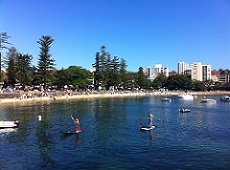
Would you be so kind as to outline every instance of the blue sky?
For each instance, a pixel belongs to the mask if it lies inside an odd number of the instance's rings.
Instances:
[[[211,64],[213,69],[230,69],[230,0],[111,0],[113,1],[105,0],[0,0],[0,32],[6,32],[12,37],[8,40],[21,53],[33,55],[33,65],[37,65],[38,56],[40,51],[39,45],[36,41],[43,35],[51,35],[54,40],[51,47],[52,58],[56,60],[56,69],[67,68],[72,65],[81,66],[89,70],[95,61],[95,54],[99,51],[101,46],[106,46],[109,53],[113,56],[117,56],[126,60],[128,65],[127,71],[138,71],[138,67],[152,67],[156,64],[161,64],[165,67],[169,67],[170,71],[177,71],[177,62],[184,61],[190,64],[198,61],[204,64]]]

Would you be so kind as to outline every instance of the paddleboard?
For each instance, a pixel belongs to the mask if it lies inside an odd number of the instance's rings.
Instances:
[[[80,131],[71,131],[67,132],[64,132],[64,134],[78,134],[82,132]]]
[[[140,130],[144,131],[148,131],[154,129],[155,127],[155,125],[150,126],[152,127],[140,127]]]

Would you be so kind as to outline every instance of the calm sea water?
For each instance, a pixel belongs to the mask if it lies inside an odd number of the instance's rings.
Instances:
[[[159,97],[142,97],[138,98],[118,98],[98,99],[55,102],[48,102],[32,104],[11,104],[0,107],[0,119],[19,119],[20,123],[20,128],[12,130],[6,129],[0,130],[0,170],[23,169],[96,169],[230,169],[230,104],[218,102],[210,105],[206,104],[201,104],[199,97],[191,101],[184,101],[174,96],[171,103],[161,101]],[[139,129],[139,122],[148,123],[147,116],[150,111],[154,114],[153,122],[157,127],[151,131],[141,132]],[[64,135],[62,132],[74,130],[75,126],[70,117],[71,114],[78,117],[81,123],[82,133],[77,135]],[[182,113],[178,112],[178,108],[188,108],[192,111],[188,113]],[[42,120],[38,122],[38,115],[41,115]],[[219,100],[220,96],[210,96]]]

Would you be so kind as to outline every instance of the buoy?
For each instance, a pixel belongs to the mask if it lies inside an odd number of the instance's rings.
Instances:
[[[42,118],[41,115],[38,115],[38,121],[41,121]]]

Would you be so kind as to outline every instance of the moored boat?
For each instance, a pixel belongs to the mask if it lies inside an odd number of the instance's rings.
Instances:
[[[228,95],[222,97],[221,96],[220,101],[225,102],[230,102],[230,96],[226,96]]]
[[[179,109],[179,112],[183,113],[190,112],[190,109]]]
[[[207,98],[203,98],[200,103],[216,103],[216,100],[214,99]]]
[[[180,95],[179,97],[184,100],[193,100],[194,98],[194,96],[192,95],[187,94],[185,95]]]
[[[17,120],[15,121],[0,121],[0,127],[1,129],[6,128],[17,128],[19,124],[19,121]]]
[[[172,99],[168,97],[163,97],[165,98],[161,98],[161,101],[171,102],[172,100]]]

